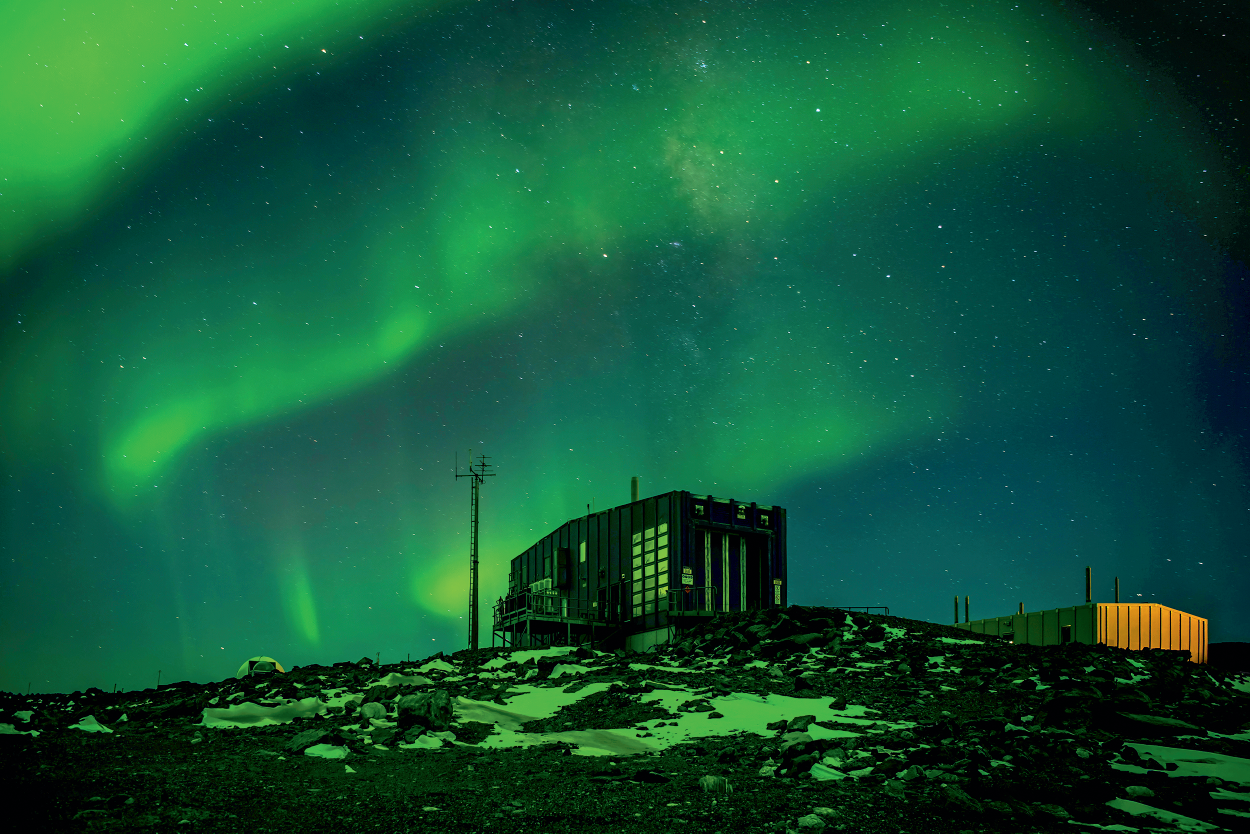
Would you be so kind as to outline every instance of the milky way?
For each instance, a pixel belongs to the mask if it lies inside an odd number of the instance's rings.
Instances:
[[[644,494],[683,489],[788,507],[793,604],[890,606],[895,615],[947,622],[953,594],[971,594],[979,616],[1083,603],[1083,566],[1092,564],[1101,602],[1118,575],[1127,600],[1157,602],[1212,619],[1212,639],[1250,639],[1246,612],[1247,458],[1210,398],[1233,331],[1226,293],[1246,271],[1221,245],[1236,222],[1237,180],[1201,115],[1168,74],[1093,16],[1045,3],[825,4],[443,2],[298,5],[259,13],[196,9],[106,12],[83,3],[9,36],[15,55],[0,162],[6,171],[0,262],[6,294],[3,364],[5,650],[0,687],[140,686],[160,667],[166,679],[218,680],[258,653],[293,664],[461,649],[467,636],[469,487],[453,478],[453,453],[489,454],[498,474],[482,491],[482,600],[505,590],[508,560],[564,519],[628,501],[629,475],[641,475]]]

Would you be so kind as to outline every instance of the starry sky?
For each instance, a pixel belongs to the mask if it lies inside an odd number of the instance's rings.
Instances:
[[[490,646],[489,603],[506,589],[509,560],[568,518],[627,502],[632,474],[646,495],[680,489],[787,508],[792,605],[888,606],[894,615],[952,623],[954,595],[970,595],[973,618],[1083,603],[1085,565],[1094,568],[1095,601],[1151,601],[1209,618],[1212,641],[1250,640],[1250,292],[1247,267],[1245,105],[1236,91],[1247,48],[1224,34],[1245,30],[1229,6],[1038,2],[542,2],[538,0],[173,3],[68,0],[61,9],[30,3],[0,37],[0,292],[0,490],[0,690],[54,692],[223,679],[256,654],[291,665],[450,652],[468,646],[469,483],[454,467],[485,453],[497,474],[481,488],[481,644]]]

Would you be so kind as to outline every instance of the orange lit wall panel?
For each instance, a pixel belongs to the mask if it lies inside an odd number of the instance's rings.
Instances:
[[[1147,648],[1189,651],[1193,662],[1206,663],[1208,620],[1154,603],[1132,603],[1096,604],[1098,627],[1098,642],[1131,650]]]
[[[1153,603],[1125,603],[1109,604],[1097,603],[956,624],[956,627],[977,633],[1009,637],[1014,644],[1057,645],[1062,641],[1063,626],[1070,626],[1069,633],[1073,642],[1105,644],[1131,650],[1147,648],[1189,651],[1191,662],[1206,663],[1208,634],[1206,619]]]

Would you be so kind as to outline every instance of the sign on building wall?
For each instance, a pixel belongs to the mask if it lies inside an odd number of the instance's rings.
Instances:
[[[684,567],[682,574],[682,586],[693,587],[694,583],[692,567]]]
[[[781,591],[782,579],[773,579],[774,587],[774,603],[780,606],[781,600]]]

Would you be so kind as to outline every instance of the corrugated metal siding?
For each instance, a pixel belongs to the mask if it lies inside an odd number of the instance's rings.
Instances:
[[[1132,650],[1147,648],[1189,651],[1191,662],[1207,663],[1207,620],[1154,603],[1127,603],[1111,604],[1097,603],[955,624],[960,628],[976,633],[999,636],[1012,633],[1014,642],[1035,645],[1060,645],[1063,626],[1070,626],[1072,642],[1104,644]]]
[[[668,625],[667,598],[680,587],[682,566],[694,567],[697,586],[716,586],[718,593],[711,595],[716,608],[735,611],[744,604],[774,606],[772,579],[785,577],[785,509],[765,506],[674,491],[571,520],[542,538],[512,560],[510,594],[526,591],[530,585],[550,575],[562,601],[553,604],[562,613],[591,609],[577,605],[578,599],[593,602],[600,622],[624,618],[636,629],[664,628]],[[641,576],[635,576],[633,536],[640,535],[642,546]],[[663,564],[661,568],[659,526],[667,524]],[[770,515],[767,525],[758,525],[761,512]],[[585,562],[581,561],[582,541],[585,545]],[[701,505],[701,512],[693,515],[696,504]]]
[[[1099,641],[1114,646],[1130,649],[1154,648],[1189,651],[1194,662],[1207,663],[1208,623],[1206,619],[1153,603],[1113,603],[1098,605]]]

